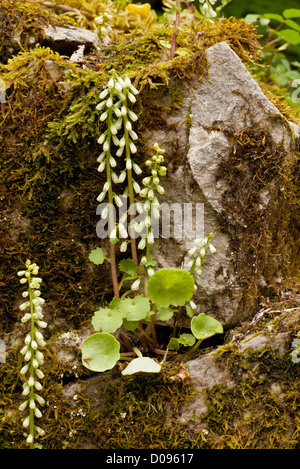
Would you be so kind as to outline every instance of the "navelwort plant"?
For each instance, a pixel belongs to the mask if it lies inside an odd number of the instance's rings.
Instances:
[[[100,94],[101,101],[96,108],[101,112],[100,120],[106,127],[97,141],[103,148],[98,160],[98,171],[102,172],[106,171],[106,180],[102,190],[97,199],[102,207],[100,211],[102,225],[109,224],[110,256],[106,256],[100,247],[93,250],[89,257],[91,261],[98,265],[106,261],[110,263],[114,297],[108,306],[101,308],[93,314],[92,324],[96,332],[82,342],[82,362],[89,370],[102,372],[114,367],[119,360],[123,359],[130,362],[121,374],[127,375],[139,372],[159,372],[170,351],[176,351],[181,347],[188,347],[189,352],[195,351],[203,339],[224,331],[220,322],[204,314],[195,316],[196,304],[191,300],[198,283],[204,258],[208,250],[215,253],[215,247],[211,244],[212,234],[205,238],[195,240],[194,247],[188,251],[189,259],[188,270],[166,269],[154,270],[156,263],[151,256],[154,245],[154,236],[153,225],[160,217],[158,196],[164,193],[164,189],[160,182],[160,178],[165,176],[167,171],[164,165],[164,151],[157,143],[153,146],[154,154],[145,163],[149,173],[142,178],[142,188],[134,178],[134,174],[141,175],[143,171],[131,157],[138,151],[135,142],[138,137],[132,126],[139,118],[130,107],[135,104],[138,91],[132,84],[128,76],[122,78],[113,70],[107,86]],[[173,321],[172,336],[165,350],[162,350],[156,335],[155,326],[157,318],[161,321]],[[128,336],[128,331],[136,333],[143,349],[153,355],[162,357],[160,362],[148,356],[144,357],[139,349],[132,344]],[[191,334],[180,334],[179,325],[183,311],[191,318]],[[120,251],[125,253],[130,244],[132,258],[120,260],[117,267],[116,254],[116,245],[120,241]],[[114,206],[123,207],[124,197],[129,199],[129,210],[125,210],[117,221]],[[119,194],[116,188],[118,184],[126,181],[127,185],[124,194]],[[120,353],[121,343],[127,351]],[[122,293],[126,282],[130,286]],[[143,251],[139,261],[138,251]],[[128,228],[126,221],[129,216],[130,222]],[[108,203],[102,204],[106,198]],[[120,282],[117,274],[121,275]]]
[[[25,264],[26,270],[19,271],[17,275],[21,277],[20,283],[26,285],[27,289],[21,295],[27,300],[19,306],[20,310],[26,312],[20,321],[29,324],[29,331],[25,338],[25,344],[21,351],[26,363],[19,372],[24,379],[22,396],[25,396],[25,401],[18,407],[21,412],[28,410],[28,415],[23,420],[23,426],[29,430],[26,436],[26,443],[31,449],[38,447],[35,442],[37,437],[44,435],[44,431],[39,426],[35,425],[35,418],[43,417],[38,405],[44,405],[45,400],[36,392],[42,390],[42,385],[39,380],[44,378],[44,374],[38,367],[43,364],[44,360],[43,353],[38,349],[46,345],[42,334],[39,329],[47,328],[47,323],[43,319],[42,307],[44,300],[40,295],[40,285],[42,280],[38,275],[39,267],[28,259]]]

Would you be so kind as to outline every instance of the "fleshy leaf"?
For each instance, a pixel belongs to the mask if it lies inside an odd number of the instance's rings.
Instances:
[[[194,280],[191,274],[185,270],[171,269],[159,269],[150,279],[148,285],[148,295],[150,300],[159,307],[167,307],[171,305],[176,306],[182,306],[191,299],[194,292]]]
[[[123,319],[123,324],[126,330],[133,332],[137,329],[139,322],[140,321],[129,321],[125,319]]]
[[[120,343],[110,334],[103,332],[101,333],[96,333],[92,335],[85,339],[81,346],[82,352],[82,362],[84,366],[93,371],[102,372],[113,368],[119,359],[120,357]]]
[[[136,263],[131,259],[124,259],[119,262],[119,270],[130,275],[135,275],[137,271],[138,267]]]
[[[162,321],[167,321],[173,317],[175,311],[169,308],[166,308],[162,307],[158,309],[158,318]]]
[[[119,304],[121,300],[119,299],[121,298],[114,297],[111,302],[110,304],[110,308],[113,309],[118,309]]]
[[[133,298],[129,298],[121,299],[119,305],[119,310],[127,321],[137,321],[141,320],[145,318],[150,309],[150,304],[149,299],[141,295],[138,295]]]
[[[168,349],[173,350],[178,350],[180,345],[179,342],[178,338],[173,338],[175,337],[171,338],[167,346]]]
[[[160,372],[161,368],[161,365],[156,362],[152,359],[148,357],[139,357],[137,358],[132,360],[128,365],[122,372],[122,375],[129,375],[134,374],[140,372],[152,373],[156,373]]]
[[[198,340],[202,340],[212,336],[218,333],[223,333],[223,328],[221,323],[217,320],[202,313],[197,316],[193,317],[191,324],[191,330],[193,334]]]
[[[107,258],[104,253],[102,249],[98,247],[90,252],[89,256],[89,260],[95,264],[98,265],[103,264],[103,263]]]
[[[195,341],[195,337],[192,334],[184,333],[182,334],[181,334],[178,340],[179,340],[179,343],[185,346],[190,346],[194,345]]]
[[[187,305],[185,306],[187,315],[191,318],[195,315],[195,311],[191,306]]]
[[[167,348],[171,350],[178,350],[180,346],[181,345],[186,346],[186,347],[194,345],[195,341],[195,338],[192,334],[182,333],[179,338],[171,338],[168,344]]]
[[[120,311],[116,309],[106,308],[101,308],[95,312],[91,322],[93,326],[96,331],[112,333],[122,326],[123,319],[122,315]]]

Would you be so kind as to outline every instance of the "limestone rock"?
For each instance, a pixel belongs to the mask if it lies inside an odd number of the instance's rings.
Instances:
[[[227,328],[251,317],[261,294],[268,295],[274,284],[282,275],[284,242],[281,247],[275,243],[278,236],[285,237],[284,228],[289,222],[289,210],[283,207],[286,190],[281,174],[293,159],[299,139],[299,127],[289,122],[267,98],[240,59],[225,41],[208,49],[209,75],[200,82],[195,79],[184,88],[181,106],[177,113],[164,116],[163,124],[145,131],[149,152],[156,141],[164,148],[168,167],[167,177],[162,181],[166,196],[160,198],[174,213],[174,233],[162,235],[154,254],[161,267],[181,268],[186,267],[188,259],[186,255],[194,239],[214,233],[213,243],[217,250],[215,254],[207,256],[201,277],[201,284],[195,296],[199,311],[214,316]],[[184,205],[193,207],[193,229],[191,221],[185,218]],[[280,222],[273,222],[276,218],[275,207],[281,207]],[[270,260],[264,266],[259,259],[264,256]],[[259,144],[251,144],[251,137],[258,139]],[[265,181],[261,175],[264,164],[266,173]],[[277,168],[272,162],[277,157],[279,162]],[[243,144],[240,143],[240,135],[244,136]],[[229,161],[234,164],[229,170]],[[197,206],[200,212],[195,215]],[[262,244],[260,249],[259,238]]]
[[[228,343],[214,350],[208,354],[187,362],[186,367],[196,391],[195,397],[183,406],[179,419],[181,423],[192,425],[201,418],[205,421],[208,409],[207,402],[207,394],[216,386],[222,387],[225,393],[237,387],[240,383],[261,380],[261,382],[267,379],[262,370],[262,362],[261,358],[268,349],[280,359],[288,357],[291,349],[291,343],[294,333],[293,329],[299,321],[300,309],[296,308],[282,310],[282,314],[269,321],[266,320],[269,310],[262,310],[262,314],[258,318],[245,325],[245,331],[238,336],[234,336]],[[238,364],[240,359],[243,364],[236,372],[236,379],[233,378],[229,363],[234,361],[234,355]],[[273,382],[270,386],[277,393],[283,393],[274,371]],[[226,347],[228,347],[228,354],[232,353],[231,362],[226,363],[226,358],[218,360],[218,356],[224,349],[226,354]],[[271,358],[267,369],[272,370]],[[257,355],[255,359],[251,358],[253,353]],[[267,324],[260,323],[263,318]],[[289,357],[290,362],[292,367],[292,361]]]
[[[65,55],[71,55],[79,46],[84,45],[86,51],[99,47],[100,43],[99,37],[93,32],[79,27],[69,26],[68,28],[56,26],[56,27],[48,26],[50,27],[44,28],[44,31],[46,36],[43,42],[47,45],[52,49]]]

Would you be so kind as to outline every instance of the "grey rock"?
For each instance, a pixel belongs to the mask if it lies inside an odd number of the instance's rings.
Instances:
[[[220,220],[223,216],[229,221],[234,214],[224,212],[223,202],[229,185],[217,172],[221,162],[227,159],[233,150],[233,144],[228,137],[228,132],[236,133],[247,128],[258,129],[268,132],[273,137],[275,147],[282,145],[289,157],[293,159],[299,136],[299,127],[289,122],[267,98],[237,55],[226,43],[222,42],[208,49],[209,77],[201,81],[195,80],[183,90],[183,100],[177,113],[163,116],[163,126],[147,129],[144,133],[150,152],[155,141],[166,151],[168,169],[167,176],[160,181],[165,189],[165,196],[160,196],[160,202],[174,208],[174,233],[169,236],[163,233],[157,241],[158,248],[153,252],[159,267],[186,268],[188,260],[187,252],[193,244],[194,239],[214,233],[213,243],[216,248],[216,253],[207,255],[201,278],[201,284],[194,296],[200,313],[206,313],[221,321],[224,327],[231,327],[250,318],[257,305],[257,301],[261,293],[272,281],[264,271],[257,270],[255,283],[252,288],[253,296],[245,298],[245,287],[241,285],[241,271],[243,266],[236,261],[240,246],[232,247],[233,232],[220,227]],[[258,207],[268,216],[269,204],[280,197],[276,188],[276,178],[265,185],[258,195]],[[184,219],[184,204],[192,205],[194,212],[192,220]],[[234,233],[236,239],[240,239],[247,224],[240,220],[240,232]],[[250,265],[255,265],[256,258],[249,258]],[[197,206],[200,214],[195,216]],[[271,245],[269,255],[273,257]],[[280,271],[276,277],[280,278]]]
[[[231,379],[228,371],[226,368],[222,368],[215,363],[214,353],[211,353],[200,358],[187,362],[186,367],[189,373],[194,388],[197,392],[196,397],[186,404],[181,411],[178,421],[181,423],[189,423],[192,419],[197,419],[206,413],[208,409],[205,403],[206,391],[210,389],[215,385],[225,385],[228,389],[234,386],[234,383]]]
[[[86,51],[93,49],[95,49],[100,46],[100,41],[98,36],[94,33],[88,30],[82,28],[71,26],[67,27],[56,27],[50,26],[44,29],[44,31],[46,36],[43,42],[54,50],[59,52],[65,55],[71,55],[79,46],[84,45]]]

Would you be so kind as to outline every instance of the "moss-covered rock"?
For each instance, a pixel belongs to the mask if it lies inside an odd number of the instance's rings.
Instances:
[[[43,418],[46,434],[41,442],[44,448],[160,448],[247,447],[245,432],[242,437],[226,433],[228,425],[221,415],[231,406],[229,396],[216,419],[214,412],[218,398],[229,390],[223,387],[212,389],[208,396],[206,422],[213,435],[210,439],[202,432],[178,420],[182,405],[195,394],[180,365],[181,357],[166,367],[161,375],[146,379],[142,376],[120,380],[119,369],[108,375],[95,377],[78,365],[80,333],[90,321],[93,312],[112,298],[109,268],[90,265],[87,254],[100,243],[96,233],[96,199],[104,179],[96,170],[96,160],[100,150],[97,140],[102,130],[96,109],[100,93],[107,82],[111,68],[128,74],[140,91],[136,109],[140,115],[138,131],[140,138],[136,157],[142,166],[148,154],[145,130],[164,128],[166,119],[181,111],[184,87],[192,80],[199,82],[210,72],[205,50],[225,40],[245,64],[256,60],[259,49],[255,28],[233,18],[218,20],[213,24],[200,20],[186,27],[178,36],[178,53],[173,61],[167,60],[165,42],[170,43],[173,27],[167,23],[134,24],[127,21],[125,11],[118,11],[118,32],[108,41],[103,40],[99,50],[85,56],[84,67],[75,66],[65,57],[37,44],[43,40],[43,26],[64,24],[70,21],[43,8],[35,2],[27,2],[2,0],[1,5],[1,79],[6,83],[6,102],[1,104],[0,171],[0,211],[1,215],[0,258],[0,336],[6,343],[6,363],[1,364],[0,447],[5,448],[20,448],[24,446],[23,432],[17,407],[22,400],[22,381],[18,373],[21,362],[19,350],[25,334],[25,326],[19,326],[21,293],[16,273],[28,257],[38,263],[43,281],[43,296],[46,300],[45,317],[49,325],[45,334],[48,345],[45,354],[45,378],[43,394],[46,401]],[[275,172],[290,191],[283,207],[290,207],[291,194],[296,182],[286,179],[291,173],[284,155],[270,145],[270,134],[248,128],[238,133],[227,132],[228,138],[234,142],[234,148],[221,169],[230,186],[225,203],[236,202],[236,184],[242,173],[242,164],[247,164],[247,175],[256,173],[270,181]],[[254,235],[259,222],[255,210],[249,214],[243,204],[254,204],[257,188],[249,176],[247,190],[239,200],[243,216],[249,216],[251,241],[257,248],[261,247]],[[168,168],[177,168],[185,158],[187,147],[175,145],[167,160]],[[290,121],[298,122],[295,112],[286,107],[283,100],[266,91],[269,97]],[[230,347],[219,353],[218,361],[227,364],[226,358],[232,351],[233,361],[238,359]],[[280,359],[290,372],[297,376],[297,367],[285,356]],[[185,112],[183,122],[184,132],[188,132],[191,120]],[[289,447],[297,447],[295,432],[289,440],[284,440]],[[95,10],[83,25],[88,28],[99,10]],[[253,393],[250,388],[258,383],[256,378],[249,382],[247,400]],[[287,396],[291,408],[295,393],[292,388]],[[253,438],[248,446],[259,447],[263,443]],[[241,387],[236,391],[240,400],[246,391]],[[281,447],[280,439],[276,436],[273,447]],[[296,418],[289,409],[294,432]],[[278,239],[276,257],[279,255],[282,240]],[[236,428],[239,436],[243,430],[239,421]],[[259,178],[258,187],[263,188],[265,183]],[[57,344],[61,344],[61,354],[56,353]],[[279,226],[281,218],[282,212],[273,227]],[[62,359],[64,349],[68,353],[66,361]],[[268,404],[262,388],[260,396]],[[262,256],[261,262],[268,264],[268,259]],[[80,331],[66,337],[70,330]],[[271,355],[265,352],[266,364]],[[220,424],[222,435],[215,428]],[[253,417],[250,423],[259,424]],[[235,219],[230,229],[235,230]]]

